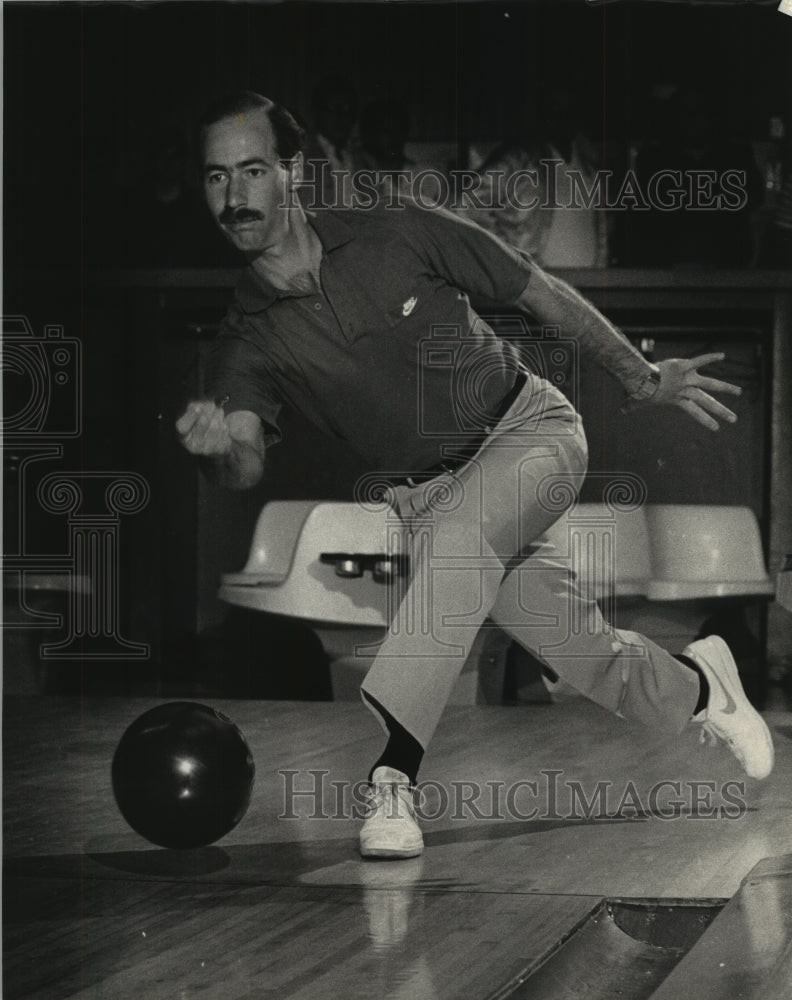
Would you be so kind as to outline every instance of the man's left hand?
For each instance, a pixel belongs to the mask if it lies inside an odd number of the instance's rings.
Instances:
[[[737,419],[736,414],[713,397],[709,392],[719,392],[739,396],[742,390],[736,385],[700,374],[699,369],[712,363],[722,361],[726,356],[722,353],[709,353],[690,359],[670,359],[656,363],[661,377],[660,384],[649,402],[677,405],[704,427],[714,431],[719,430],[719,421],[734,423]]]

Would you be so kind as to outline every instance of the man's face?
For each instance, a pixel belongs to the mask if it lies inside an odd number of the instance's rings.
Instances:
[[[255,109],[217,122],[206,129],[203,138],[204,189],[208,206],[221,230],[239,250],[253,255],[278,245],[287,234],[289,225],[289,205],[293,196],[290,190],[292,174],[290,169],[280,166],[275,139],[266,109]]]

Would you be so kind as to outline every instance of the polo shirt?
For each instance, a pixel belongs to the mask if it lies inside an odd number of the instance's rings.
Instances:
[[[470,297],[506,304],[516,301],[531,278],[532,259],[477,226],[440,209],[430,210],[408,205],[399,210],[329,209],[307,215],[321,242],[320,291],[314,294],[282,294],[263,287],[250,267],[244,272],[214,344],[208,366],[207,396],[227,399],[225,411],[251,410],[261,418],[267,447],[280,440],[279,415],[284,406],[296,409],[329,435],[344,441],[374,469],[408,473],[430,468],[457,449],[475,443],[515,381],[520,364],[516,347],[498,337],[471,307]]]

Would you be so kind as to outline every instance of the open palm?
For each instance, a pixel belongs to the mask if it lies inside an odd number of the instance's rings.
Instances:
[[[708,353],[689,359],[670,359],[656,363],[662,377],[657,390],[651,400],[652,404],[665,403],[679,406],[695,420],[710,430],[718,430],[720,421],[734,423],[737,419],[736,414],[709,394],[715,392],[739,396],[742,390],[733,384],[701,374],[699,369],[724,359],[724,353]]]

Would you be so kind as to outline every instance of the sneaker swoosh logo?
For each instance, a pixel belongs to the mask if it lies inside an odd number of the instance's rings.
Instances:
[[[737,707],[735,701],[727,690],[723,688],[723,693],[726,699],[726,705],[721,710],[723,714],[733,714],[737,711]]]
[[[417,297],[413,296],[408,299],[402,306],[402,315],[405,317],[409,316],[412,313],[416,306],[418,301]]]

